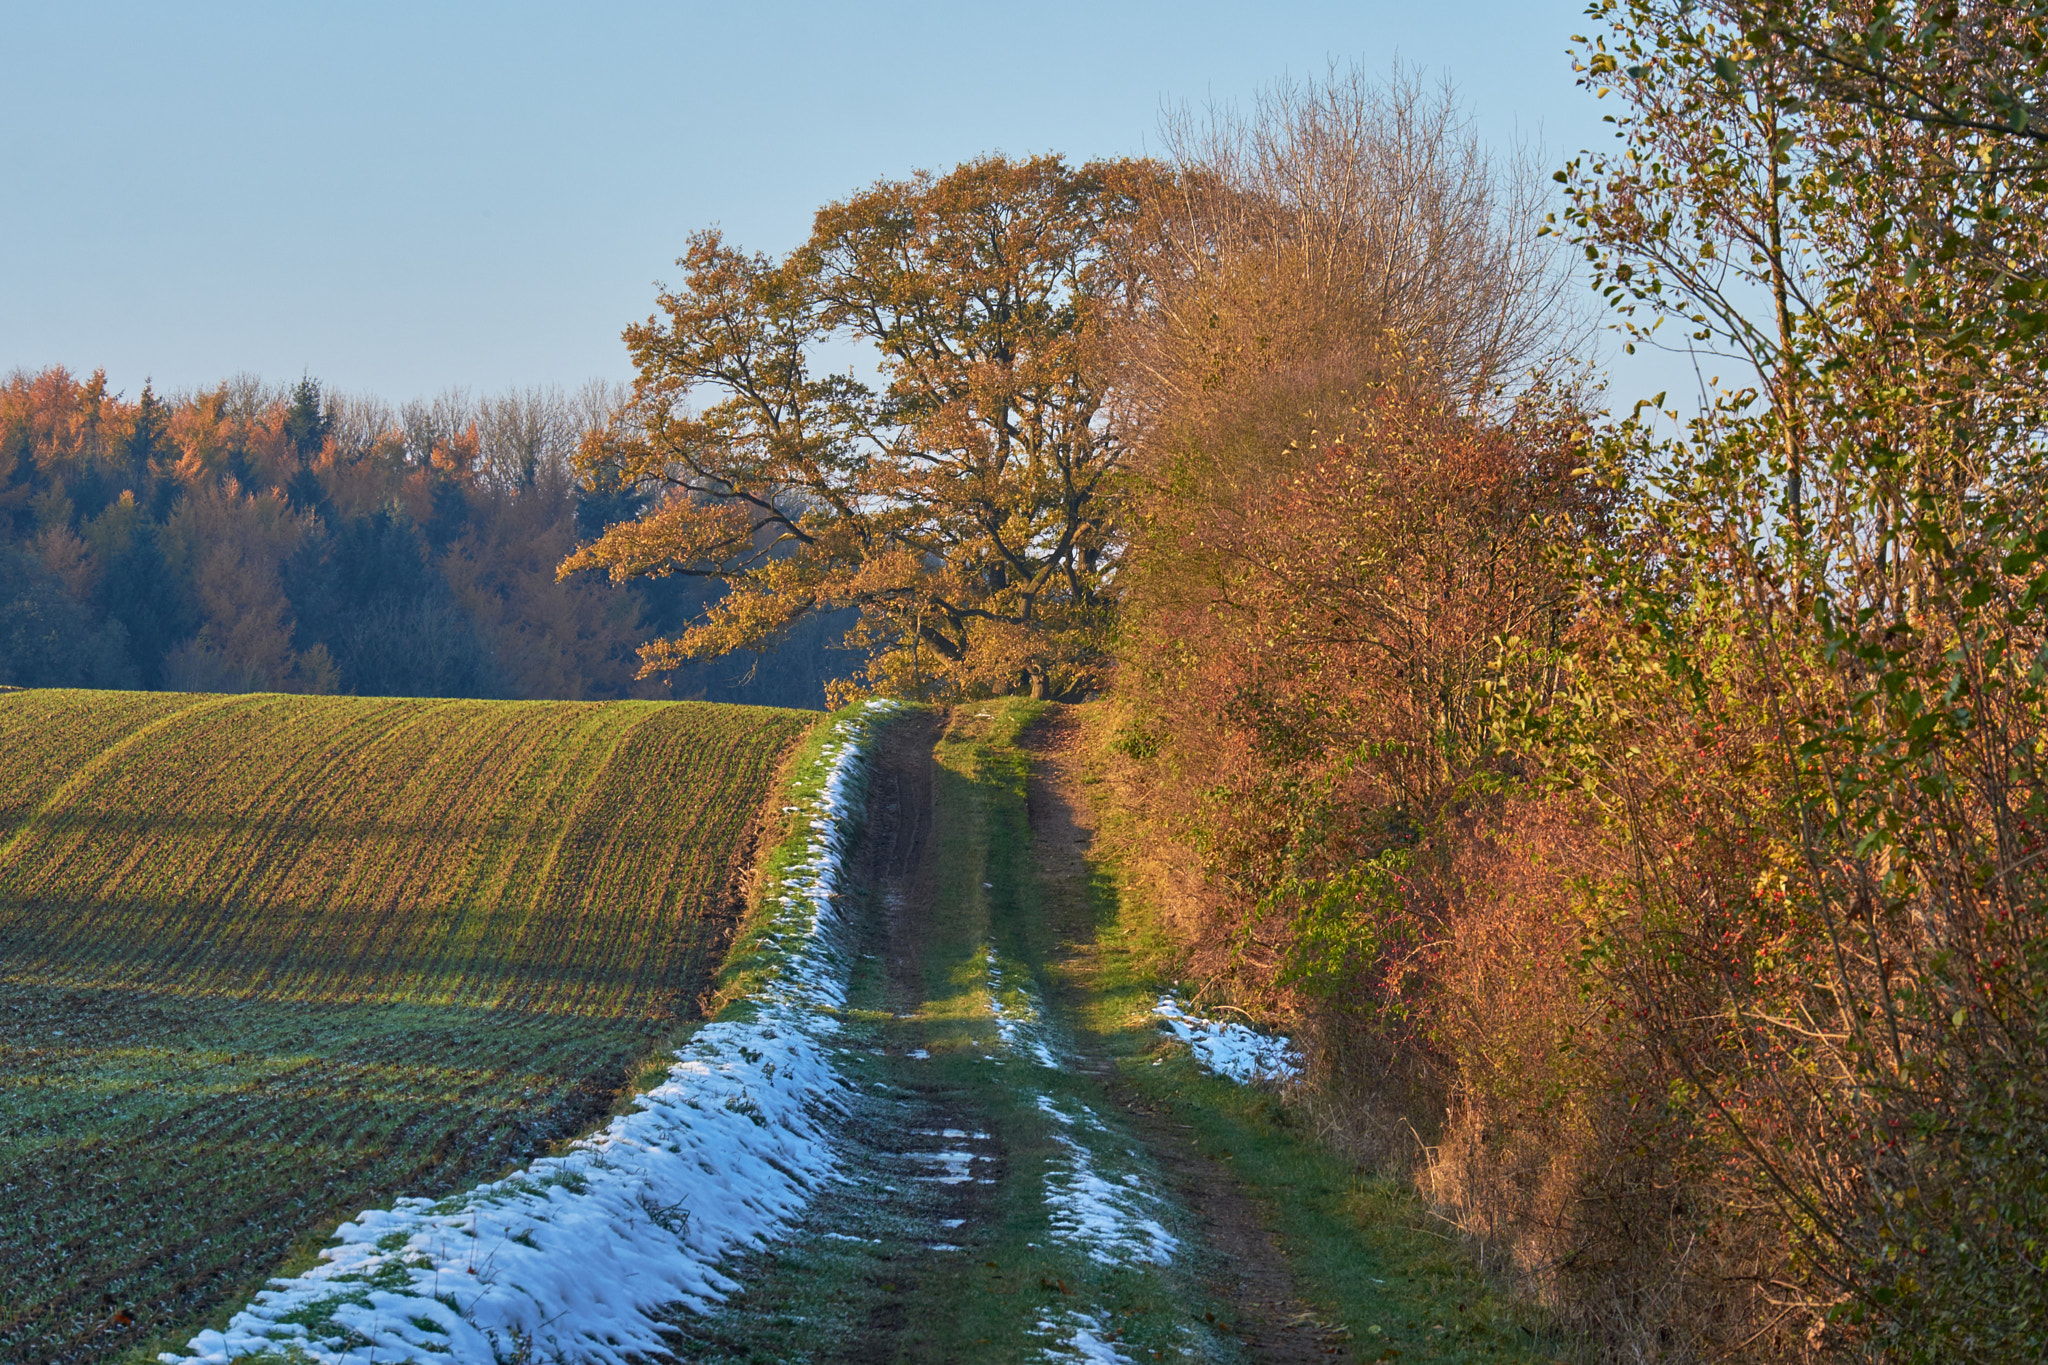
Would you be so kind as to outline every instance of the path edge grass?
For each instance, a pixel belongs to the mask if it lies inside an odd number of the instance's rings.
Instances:
[[[832,763],[827,749],[846,723],[865,728],[862,744],[877,745],[885,728],[900,722],[917,708],[901,704],[877,715],[866,702],[858,702],[821,716],[793,746],[784,761],[758,827],[755,858],[745,880],[746,910],[702,999],[699,1019],[690,1024],[690,1033],[708,1023],[746,1015],[765,986],[779,974],[782,950],[766,941],[776,930],[777,899],[771,893],[809,852],[813,828],[809,814],[821,799]],[[861,769],[860,788],[845,819],[844,832],[848,847],[862,834],[866,821],[865,792],[871,761]]]
[[[1316,1136],[1310,1111],[1290,1086],[1266,1082],[1244,1085],[1205,1072],[1186,1047],[1163,1032],[1149,1010],[1161,994],[1180,985],[1183,963],[1161,908],[1117,861],[1114,831],[1124,818],[1105,779],[1113,741],[1098,707],[1074,706],[1087,801],[1100,829],[1113,834],[1088,851],[1090,936],[1060,947],[1066,956],[1049,967],[1070,1017],[1108,1057],[1121,1082],[1192,1128],[1203,1151],[1228,1162],[1251,1195],[1272,1210],[1271,1230],[1290,1261],[1299,1295],[1318,1318],[1345,1336],[1350,1359],[1578,1361],[1584,1352],[1557,1332],[1548,1313],[1487,1268],[1464,1236],[1433,1216],[1421,1193],[1400,1176],[1365,1168]],[[1049,703],[1019,702],[1012,723],[998,726],[1015,743],[1027,771],[1036,776],[1042,762],[1029,739],[1060,710]]]

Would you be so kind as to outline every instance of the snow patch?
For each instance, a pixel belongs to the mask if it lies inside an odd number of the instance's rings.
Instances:
[[[913,1161],[929,1163],[940,1168],[937,1173],[913,1176],[918,1181],[943,1184],[960,1184],[972,1180],[971,1165],[978,1155],[968,1151],[941,1151],[937,1152],[914,1152],[909,1154]]]
[[[792,809],[809,823],[804,854],[775,887],[767,907],[774,932],[759,936],[768,978],[752,998],[750,1017],[707,1024],[678,1055],[665,1083],[635,1099],[636,1109],[558,1157],[542,1157],[517,1174],[445,1200],[402,1199],[343,1224],[320,1264],[296,1278],[275,1280],[221,1330],[201,1331],[181,1353],[160,1354],[165,1365],[222,1365],[236,1357],[272,1351],[325,1365],[486,1365],[512,1358],[591,1365],[625,1365],[629,1356],[667,1355],[656,1314],[678,1303],[704,1312],[740,1287],[716,1268],[721,1260],[782,1234],[820,1186],[840,1176],[832,1124],[848,1112],[851,1088],[834,1066],[835,1009],[844,1003],[849,954],[837,905],[841,861],[855,833],[873,727],[896,704],[877,700],[834,725],[820,753],[826,767],[820,793]]]
[[[1038,1335],[1054,1335],[1058,1340],[1045,1353],[1045,1358],[1057,1361],[1081,1361],[1104,1365],[1132,1365],[1131,1359],[1119,1351],[1105,1336],[1109,1329],[1096,1314],[1070,1310],[1059,1315],[1040,1318],[1036,1325]]]
[[[1157,1218],[1163,1204],[1134,1173],[1115,1180],[1104,1174],[1100,1156],[1087,1141],[1086,1133],[1108,1136],[1108,1128],[1084,1105],[1070,1101],[1071,1108],[1042,1093],[1036,1097],[1037,1107],[1062,1126],[1052,1137],[1064,1149],[1065,1157],[1055,1158],[1048,1173],[1046,1197],[1054,1239],[1079,1247],[1091,1259],[1103,1265],[1168,1264],[1179,1243]]]
[[[1255,1081],[1290,1081],[1301,1073],[1301,1059],[1287,1038],[1264,1035],[1240,1023],[1213,1020],[1186,1011],[1171,994],[1161,997],[1153,1012],[1176,1037],[1189,1044],[1197,1059],[1211,1071],[1244,1085]]]
[[[988,986],[987,1004],[995,1023],[999,1040],[1004,1049],[1025,1055],[1047,1069],[1061,1069],[1061,1061],[1050,1040],[1051,1026],[1046,1012],[1028,973],[1020,970],[1014,973],[1016,984],[1011,984],[1010,977],[994,947],[985,946],[983,967]]]

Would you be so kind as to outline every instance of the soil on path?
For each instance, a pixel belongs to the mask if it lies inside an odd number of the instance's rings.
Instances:
[[[1007,1173],[996,1129],[975,1109],[972,1095],[925,1079],[925,1068],[897,1069],[898,1102],[870,1119],[863,1144],[879,1172],[916,1189],[925,1182],[915,1227],[924,1237],[881,1256],[869,1282],[876,1296],[841,1352],[821,1343],[818,1359],[869,1365],[929,1359],[920,1335],[932,1271],[960,1256],[989,1217],[991,1194]],[[899,1016],[909,1016],[925,1003],[924,954],[938,916],[937,825],[934,747],[945,725],[941,714],[915,714],[883,730],[870,783],[866,826],[850,866],[854,884],[869,901],[865,949],[885,964],[884,1004]],[[972,1153],[975,1179],[935,1184],[919,1163],[936,1144],[947,1149]],[[917,1040],[913,1034],[897,1040],[900,1049]]]
[[[1083,1058],[1082,1067],[1094,1074],[1171,1183],[1173,1195],[1191,1212],[1218,1268],[1207,1287],[1236,1308],[1235,1334],[1255,1360],[1287,1364],[1344,1359],[1345,1348],[1328,1340],[1328,1328],[1298,1296],[1294,1277],[1273,1227],[1273,1210],[1249,1192],[1227,1164],[1201,1151],[1187,1127],[1125,1083],[1099,1058]],[[1079,720],[1066,708],[1052,708],[1021,737],[1032,762],[1027,794],[1033,856],[1059,949],[1071,968],[1093,936],[1095,902],[1090,851],[1097,827],[1087,794]],[[1054,974],[1071,985],[1068,973]]]
[[[867,824],[850,869],[855,884],[881,902],[883,939],[877,946],[887,964],[890,1003],[901,1013],[923,1002],[922,951],[936,912],[934,748],[944,720],[937,714],[917,714],[886,728],[880,738],[869,794]]]

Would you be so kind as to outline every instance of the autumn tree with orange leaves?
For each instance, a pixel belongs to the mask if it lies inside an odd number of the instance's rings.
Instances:
[[[687,630],[642,649],[643,674],[769,642],[813,612],[859,608],[850,643],[871,652],[863,678],[839,688],[918,696],[1081,695],[1108,666],[1109,584],[1116,562],[1114,478],[1127,449],[1111,408],[1109,326],[1132,296],[1119,245],[1135,231],[1150,163],[995,158],[875,186],[818,212],[810,241],[782,259],[739,251],[713,229],[691,237],[682,287],[660,297],[661,314],[625,331],[638,372],[633,403],[580,452],[587,480],[656,494],[644,516],[614,525],[563,563],[562,574],[603,568],[616,580],[684,573],[722,581],[726,594]],[[877,384],[824,368],[848,339],[874,348]]]

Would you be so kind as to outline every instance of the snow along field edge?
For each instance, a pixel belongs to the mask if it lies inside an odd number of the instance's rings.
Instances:
[[[847,1111],[851,1091],[834,1063],[835,1011],[844,1004],[851,950],[838,898],[842,862],[859,830],[873,737],[896,704],[875,700],[828,717],[800,753],[787,800],[797,829],[777,850],[755,930],[746,937],[746,990],[679,1050],[666,1079],[603,1130],[514,1174],[444,1200],[402,1199],[341,1224],[320,1263],[295,1278],[274,1280],[219,1331],[202,1331],[164,1365],[217,1365],[250,1357],[340,1365],[490,1365],[513,1360],[624,1365],[632,1354],[666,1353],[659,1315],[678,1304],[705,1311],[740,1287],[717,1267],[781,1234],[841,1163],[833,1127]]]

